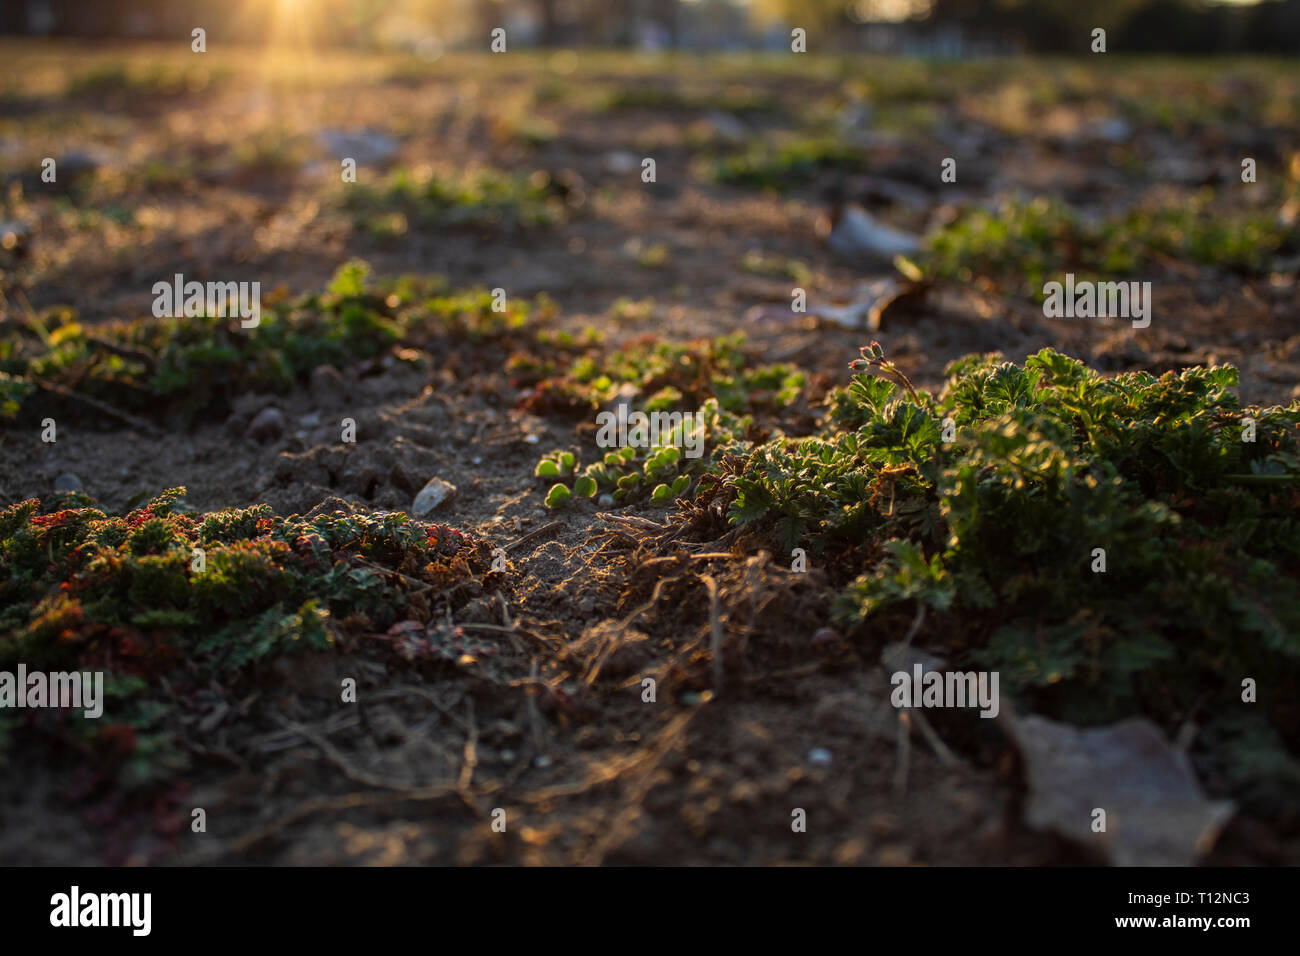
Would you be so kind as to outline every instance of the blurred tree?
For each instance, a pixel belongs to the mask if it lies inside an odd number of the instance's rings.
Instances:
[[[1093,28],[1106,28],[1111,51],[1231,52],[1253,50],[1300,54],[1300,0],[1264,0],[1254,5],[1195,0],[805,0],[694,0],[684,9],[681,0],[379,0],[304,0],[299,7],[286,7],[278,0],[0,0],[0,32],[88,36],[187,37],[192,26],[203,25],[211,37],[255,43],[271,35],[270,26],[285,16],[308,21],[315,42],[360,45],[381,42],[410,42],[431,34],[445,44],[479,44],[487,32],[523,13],[537,25],[536,39],[543,44],[634,45],[652,37],[673,46],[735,46],[753,38],[741,18],[762,29],[803,27],[810,33],[811,50],[850,49],[862,41],[861,23],[912,18],[914,31],[953,24],[971,39],[983,36],[1032,51],[1088,53]]]
[[[1300,54],[1300,0],[1267,0],[1251,9],[1242,44],[1244,48],[1294,55]]]
[[[1029,48],[1036,51],[1090,51],[1091,30],[1099,27],[1107,30],[1108,39],[1135,10],[1151,0],[1090,0],[1086,4],[1075,0],[935,0],[931,21],[954,21],[991,32],[1015,33],[1024,37]]]
[[[1230,41],[1232,12],[1223,6],[1207,8],[1194,0],[1150,0],[1131,13],[1114,35],[1117,49],[1165,51],[1194,50],[1207,52],[1227,47]]]
[[[763,26],[779,23],[802,27],[807,30],[823,32],[847,19],[848,0],[753,0],[752,5],[756,17]]]

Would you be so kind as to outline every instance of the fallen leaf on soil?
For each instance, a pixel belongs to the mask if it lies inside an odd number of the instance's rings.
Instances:
[[[942,657],[931,654],[906,642],[900,641],[886,645],[881,654],[881,662],[888,673],[906,672],[910,676],[916,663],[920,663],[924,672],[943,670],[946,662]]]
[[[1077,728],[1032,715],[1021,719],[1009,716],[1010,733],[1023,755],[1030,794],[1024,817],[1031,828],[1052,830],[1076,842],[1099,849],[1108,862],[1118,865],[1188,866],[1209,849],[1234,810],[1232,802],[1205,800],[1186,754],[1168,745],[1158,727],[1144,718],[1131,718],[1106,727]],[[1093,833],[1092,826],[1095,808],[1105,809],[1105,832]]]
[[[834,219],[825,238],[831,250],[843,256],[854,257],[864,256],[891,259],[895,256],[912,254],[920,250],[920,241],[917,237],[877,221],[860,207],[849,205]]]
[[[871,331],[879,331],[886,310],[906,296],[924,294],[925,285],[893,277],[884,277],[861,285],[855,290],[853,299],[845,306],[815,305],[810,307],[809,314],[831,321],[847,328],[865,328]]]
[[[704,116],[705,122],[710,126],[717,137],[724,142],[734,144],[744,143],[751,134],[748,125],[732,114],[720,111],[711,111]]]
[[[365,166],[381,166],[391,162],[400,148],[400,144],[396,138],[378,129],[345,130],[339,129],[323,129],[318,132],[317,137],[321,144],[332,153],[340,157],[354,158],[358,164]]]

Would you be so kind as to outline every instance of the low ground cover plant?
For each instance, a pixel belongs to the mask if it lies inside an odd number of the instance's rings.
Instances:
[[[1300,233],[1274,216],[1260,212],[1211,210],[1209,192],[1194,201],[1173,207],[1138,208],[1102,220],[1087,220],[1066,203],[1040,198],[1028,201],[1006,200],[994,211],[972,211],[929,236],[922,267],[931,275],[965,282],[981,276],[1006,292],[1042,298],[1042,284],[1069,271],[1088,277],[1129,275],[1160,268],[1163,261],[1172,260],[1252,274],[1266,272],[1277,256],[1293,253],[1300,245]]]
[[[445,593],[479,566],[481,546],[468,534],[446,526],[415,521],[403,514],[276,516],[266,504],[199,515],[184,505],[185,488],[173,488],[126,515],[109,515],[79,491],[23,501],[0,509],[0,669],[12,670],[19,662],[32,669],[103,671],[114,703],[103,721],[65,721],[59,711],[2,711],[5,725],[27,720],[49,725],[50,733],[118,737],[119,768],[141,784],[174,768],[176,754],[167,742],[165,693],[200,696],[212,685],[232,694],[245,673],[282,656],[331,650],[340,640],[384,630],[401,618],[428,622]],[[145,746],[135,731],[152,731]]]
[[[259,325],[242,329],[240,320],[207,315],[116,322],[87,327],[67,312],[29,317],[26,325],[0,337],[0,414],[16,416],[24,400],[40,388],[57,394],[71,390],[131,412],[150,412],[163,403],[173,417],[186,419],[245,390],[283,392],[304,381],[314,368],[373,358],[396,348],[421,348],[437,342],[501,340],[550,312],[545,298],[532,303],[519,299],[499,300],[484,288],[453,293],[442,279],[403,278],[373,283],[366,263],[357,260],[341,266],[324,292],[297,297],[265,295]]]
[[[766,527],[782,549],[806,547],[846,582],[833,602],[833,620],[849,633],[895,632],[923,608],[933,617],[933,643],[948,657],[1000,672],[1005,686],[1028,710],[1089,724],[1141,712],[1175,729],[1210,698],[1220,701],[1200,742],[1218,780],[1245,798],[1294,815],[1300,766],[1288,753],[1299,729],[1288,706],[1300,680],[1300,431],[1300,407],[1242,408],[1233,393],[1238,373],[1231,367],[1193,368],[1156,377],[1143,371],[1106,377],[1049,348],[1016,365],[997,355],[971,356],[952,364],[939,394],[913,388],[873,344],[853,366],[861,374],[829,397],[829,413],[818,433],[802,438],[780,437],[752,448],[741,467],[718,479],[730,494],[729,521]],[[1241,703],[1243,682],[1266,674],[1273,690],[1268,703]]]
[[[376,235],[402,235],[409,227],[454,226],[487,226],[507,228],[522,226],[549,226],[564,221],[565,205],[548,173],[516,174],[483,167],[456,173],[440,173],[430,168],[415,170],[399,168],[391,172],[379,184],[358,183],[349,185],[344,194],[343,204],[367,230]]]

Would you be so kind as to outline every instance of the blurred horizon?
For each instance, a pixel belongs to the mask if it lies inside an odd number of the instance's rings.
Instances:
[[[1072,0],[630,0],[618,4],[589,0],[5,0],[0,6],[0,36],[142,39],[187,38],[194,27],[204,27],[210,42],[409,51],[433,60],[446,51],[484,49],[491,29],[505,28],[510,48],[614,48],[643,50],[722,51],[789,50],[791,29],[805,29],[808,53],[877,53],[954,59],[1024,53],[1089,53],[1092,29],[1105,27],[1109,52],[1157,52],[1195,55],[1246,53],[1300,54],[1300,0],[1098,0],[1085,6]]]

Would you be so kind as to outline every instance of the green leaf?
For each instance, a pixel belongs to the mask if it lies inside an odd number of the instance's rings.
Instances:
[[[569,501],[573,496],[568,487],[561,483],[556,483],[550,489],[545,499],[545,506],[552,508],[560,507]]]

